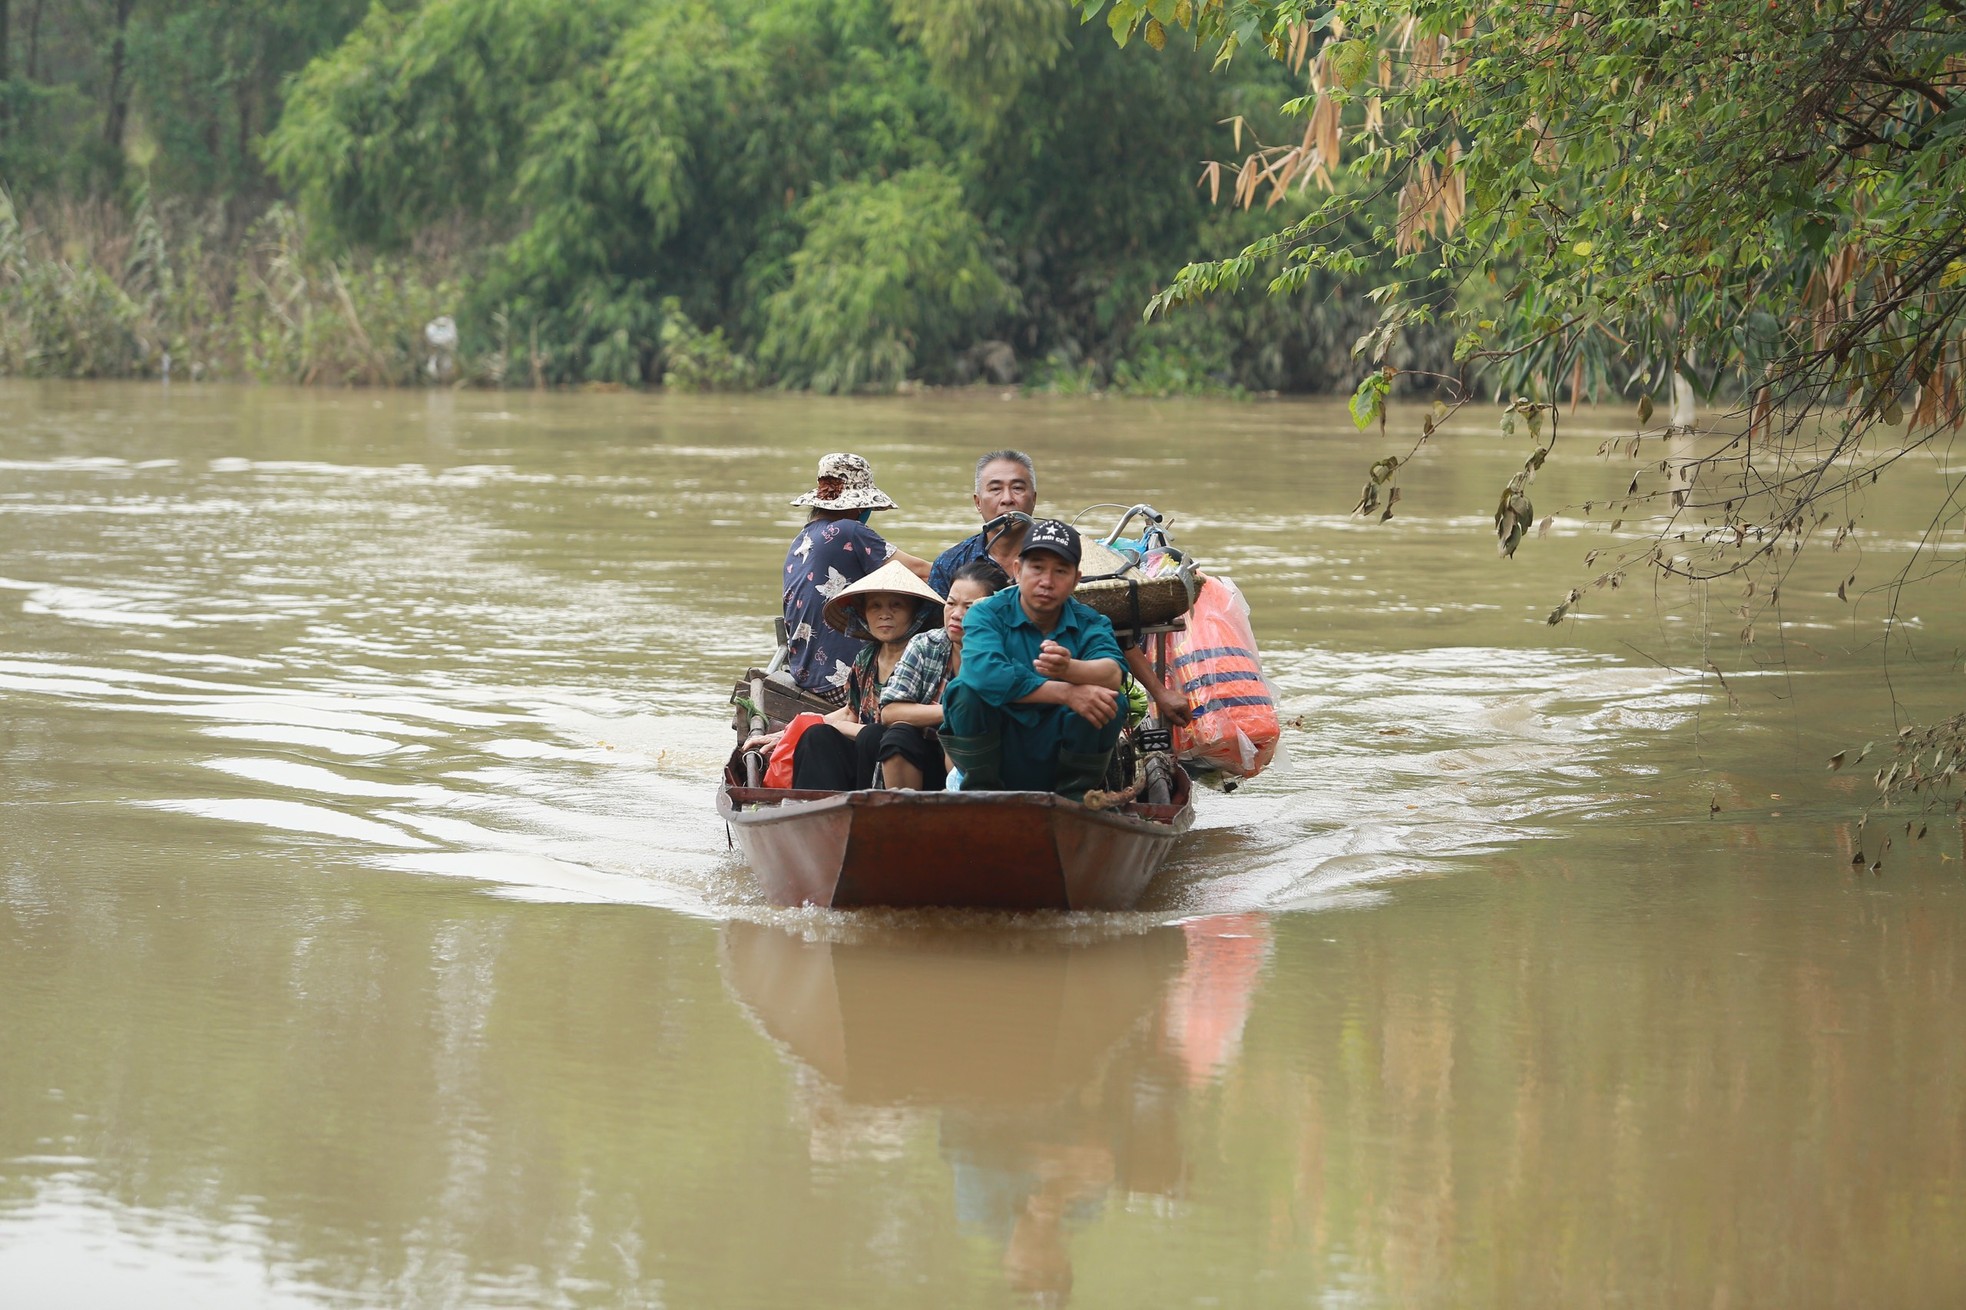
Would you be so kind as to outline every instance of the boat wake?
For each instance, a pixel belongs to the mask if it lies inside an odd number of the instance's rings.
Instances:
[[[202,846],[219,823],[327,867],[470,883],[497,897],[655,906],[706,918],[759,920],[808,932],[847,931],[844,916],[767,907],[713,810],[714,783],[731,743],[719,677],[758,645],[758,626],[700,609],[660,570],[624,583],[517,551],[527,540],[511,507],[561,476],[497,465],[379,467],[225,459],[197,468],[156,461],[54,459],[9,466],[32,490],[0,507],[13,523],[45,522],[62,552],[8,554],[0,584],[0,703],[16,754],[53,742],[24,777],[64,776],[59,792],[13,798],[145,813],[162,838]],[[1461,647],[1369,654],[1304,646],[1266,652],[1286,728],[1284,756],[1235,795],[1200,794],[1195,821],[1135,915],[1054,918],[1057,932],[1098,934],[1218,912],[1339,908],[1371,901],[1399,882],[1518,855],[1564,817],[1643,802],[1645,766],[1630,761],[1632,737],[1685,724],[1701,698],[1691,678],[1582,651]],[[583,494],[626,494],[642,483],[597,473],[574,479]],[[153,559],[157,523],[167,523],[172,552]],[[381,515],[387,530],[350,528],[364,514]]]
[[[265,841],[350,867],[472,882],[491,895],[519,900],[646,905],[706,918],[745,919],[819,936],[990,916],[942,911],[843,913],[772,908],[761,898],[712,809],[712,783],[730,744],[723,708],[713,696],[664,688],[643,701],[582,691],[474,685],[451,678],[414,685],[360,676],[294,677],[228,660],[137,649],[119,668],[22,658],[0,660],[0,691],[11,711],[105,725],[119,740],[196,767],[144,770],[147,793],[83,794],[84,802],[259,829]],[[1697,690],[1668,674],[1577,655],[1445,650],[1402,656],[1302,655],[1275,659],[1288,749],[1271,770],[1230,796],[1200,792],[1195,823],[1137,912],[1048,916],[1054,933],[1099,939],[1189,917],[1254,910],[1336,909],[1372,902],[1395,884],[1510,853],[1548,834],[1547,820],[1603,806],[1632,791],[1631,768],[1609,754],[1637,714],[1675,723],[1697,702]]]

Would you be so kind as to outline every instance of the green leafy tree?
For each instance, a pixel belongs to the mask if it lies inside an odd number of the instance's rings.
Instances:
[[[1209,331],[1149,333],[1154,360],[1118,370],[1140,331],[1134,307],[1196,243],[1228,254],[1256,232],[1254,219],[1212,212],[1197,170],[1222,139],[1225,116],[1273,125],[1289,79],[1255,62],[1210,79],[1205,56],[1143,64],[1070,23],[1067,7],[1027,0],[948,5],[913,0],[621,3],[568,7],[545,0],[433,0],[411,13],[378,12],[297,81],[267,155],[316,230],[352,243],[400,247],[434,225],[460,221],[481,229],[492,253],[461,322],[516,324],[533,363],[549,380],[652,380],[665,373],[661,300],[674,297],[690,332],[724,331],[728,344],[792,385],[888,386],[904,369],[939,378],[965,332],[995,332],[1027,359],[1055,358],[1100,383],[1293,387],[1330,385],[1331,342],[1356,336],[1358,305],[1224,310]],[[905,322],[872,287],[926,287],[922,268],[897,276],[882,246],[845,233],[880,224],[882,186],[921,168],[957,182],[956,202],[975,222],[957,222],[942,184],[904,239],[962,254],[978,249],[1017,300],[988,291],[972,308],[952,309],[970,284],[955,278],[949,298]],[[870,315],[859,323],[801,324],[802,307],[821,303]],[[852,250],[869,252],[864,266],[842,264]]]
[[[978,0],[958,5],[941,0],[893,0],[894,18],[925,53],[937,82],[971,113],[985,134],[995,131],[1002,113],[1040,76],[1051,69],[1071,45],[1068,8],[1051,0]]]
[[[1169,26],[1184,26],[1223,63],[1250,47],[1307,70],[1308,90],[1288,107],[1308,120],[1302,143],[1245,161],[1238,183],[1244,199],[1321,182],[1330,198],[1232,257],[1188,266],[1149,305],[1154,314],[1263,277],[1273,292],[1299,291],[1320,271],[1354,277],[1386,259],[1392,273],[1370,292],[1382,315],[1359,349],[1376,362],[1401,332],[1451,316],[1468,289],[1493,279],[1506,289],[1501,301],[1464,320],[1450,396],[1462,402],[1482,369],[1532,393],[1520,415],[1584,385],[1584,366],[1648,396],[1684,374],[1711,396],[1723,381],[1740,390],[1744,424],[1733,440],[1620,499],[1609,511],[1652,507],[1672,531],[1690,514],[1724,526],[1689,563],[1652,553],[1658,568],[1709,576],[1747,568],[1815,531],[1823,498],[1958,424],[1966,277],[1966,223],[1957,203],[1966,170],[1966,8],[1949,0],[1816,0],[1771,6],[1760,0],[1588,0],[1499,6],[1463,0],[1213,0],[1197,5],[1079,0],[1087,18],[1103,10],[1115,35],[1164,45]],[[1755,443],[1780,443],[1796,467],[1778,480],[1755,474],[1748,459]],[[1816,407],[1848,400],[1852,407],[1824,440]],[[1375,202],[1393,206],[1392,222],[1358,225]]]
[[[791,260],[790,284],[770,297],[760,353],[790,383],[831,393],[889,387],[922,371],[945,372],[953,349],[982,335],[1016,306],[1016,296],[990,261],[983,227],[963,206],[960,183],[946,170],[923,166],[879,183],[845,183],[818,194],[802,208],[808,234]]]
[[[365,0],[150,0],[132,11],[128,40],[133,108],[146,139],[150,188],[164,194],[235,197],[264,204],[271,192],[258,157],[259,139],[276,122],[282,106],[281,83],[319,52],[333,48],[370,8]]]
[[[1692,431],[1695,392],[1731,410],[1698,441],[1653,454],[1590,512],[1649,527],[1643,537],[1594,555],[1595,586],[1614,585],[1633,566],[1697,580],[1741,576],[1749,628],[1806,542],[1848,533],[1845,495],[1961,425],[1966,347],[1966,6],[1955,0],[1589,0],[1510,4],[1457,0],[1075,0],[1086,19],[1102,14],[1116,39],[1164,47],[1178,30],[1224,65],[1248,50],[1302,72],[1302,140],[1242,161],[1237,199],[1323,188],[1328,198],[1229,257],[1188,265],[1148,306],[1155,314],[1260,280],[1278,294],[1387,266],[1371,292],[1381,318],[1357,345],[1368,372],[1354,402],[1362,425],[1383,421],[1392,344],[1419,325],[1455,324],[1459,365],[1416,437],[1421,445],[1485,377],[1508,398],[1503,429],[1528,436],[1529,454],[1500,497],[1494,524],[1504,554],[1514,553],[1532,516],[1527,487],[1555,446],[1554,401],[1605,385],[1639,394],[1639,435],[1621,449],[1641,458],[1647,437]],[[1390,501],[1401,459],[1375,463],[1360,509]],[[1390,221],[1357,224],[1376,205],[1390,208]],[[1550,617],[1556,623],[1579,598],[1574,590]]]
[[[487,225],[498,248],[475,302],[536,326],[549,342],[549,377],[637,381],[655,371],[662,295],[675,295],[690,319],[715,326],[740,326],[758,289],[782,273],[796,202],[834,181],[897,172],[942,153],[924,120],[947,107],[927,86],[920,54],[901,48],[883,7],[866,3],[743,5],[606,3],[574,7],[554,0],[435,0],[410,15],[377,11],[333,54],[310,67],[293,89],[288,112],[267,144],[270,163],[315,223],[345,240],[398,246],[432,223],[460,217]]]
[[[271,194],[258,160],[258,139],[280,114],[282,80],[334,45],[368,12],[365,0],[12,0],[0,6],[0,174],[13,188],[56,189],[73,194],[103,194],[135,180],[157,195],[245,201],[263,206]]]

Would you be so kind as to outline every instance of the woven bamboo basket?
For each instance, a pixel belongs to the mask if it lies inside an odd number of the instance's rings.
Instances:
[[[1109,619],[1120,630],[1132,629],[1136,621],[1143,625],[1166,623],[1188,611],[1192,603],[1187,587],[1179,576],[1166,576],[1149,580],[1123,576],[1081,582],[1072,595]]]

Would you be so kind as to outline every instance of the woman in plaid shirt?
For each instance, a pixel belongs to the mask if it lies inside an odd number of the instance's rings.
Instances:
[[[879,692],[879,722],[888,726],[889,741],[904,736],[895,727],[911,728],[920,736],[924,749],[886,755],[883,764],[886,785],[899,789],[940,789],[947,771],[934,733],[943,721],[941,698],[945,685],[960,667],[963,615],[971,605],[1008,585],[1009,579],[994,561],[984,557],[965,565],[954,574],[945,602],[943,628],[914,635]]]

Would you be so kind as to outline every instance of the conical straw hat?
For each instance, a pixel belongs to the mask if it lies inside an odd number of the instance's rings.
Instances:
[[[1115,549],[1095,540],[1086,539],[1082,542],[1080,567],[1083,578],[1090,580],[1121,575],[1132,566],[1132,561]]]
[[[946,600],[896,559],[889,562],[843,589],[826,603],[823,612],[824,621],[837,631],[865,638],[868,634],[858,615],[855,600],[871,593],[883,592],[897,594],[928,602],[939,610]],[[933,624],[919,621],[911,631],[920,631]],[[940,624],[940,612],[929,615],[935,624]]]

